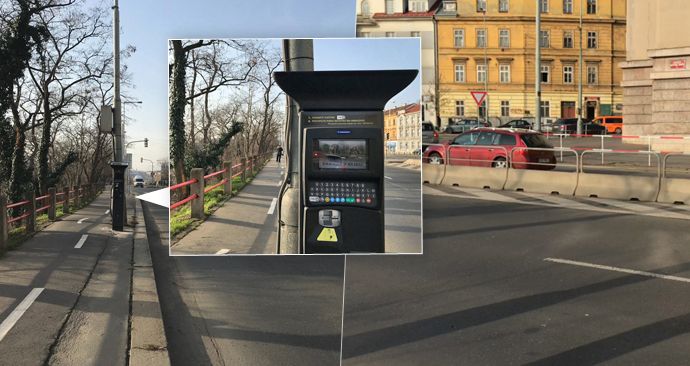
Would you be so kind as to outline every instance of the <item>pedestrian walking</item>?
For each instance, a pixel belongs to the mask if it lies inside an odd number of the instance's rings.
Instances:
[[[276,161],[277,162],[281,163],[281,158],[283,154],[283,150],[282,146],[280,146],[277,148]]]

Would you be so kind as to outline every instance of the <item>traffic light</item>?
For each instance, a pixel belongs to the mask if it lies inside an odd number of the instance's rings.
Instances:
[[[145,138],[144,141],[144,147],[148,147],[148,138]]]
[[[140,163],[143,163],[143,157],[140,158]]]

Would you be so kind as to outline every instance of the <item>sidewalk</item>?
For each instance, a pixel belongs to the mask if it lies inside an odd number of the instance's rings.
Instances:
[[[0,352],[3,356],[0,365],[35,364],[70,365],[125,364],[128,357],[130,332],[130,301],[133,259],[133,232],[130,226],[123,232],[112,232],[110,215],[106,213],[109,208],[109,192],[107,189],[88,206],[52,224],[0,259]],[[130,215],[134,213],[135,200],[130,197],[128,205]],[[155,312],[150,312],[149,317],[155,317]]]
[[[272,159],[262,170],[238,195],[225,202],[225,204],[211,215],[199,226],[171,246],[171,255],[196,255],[233,254],[239,253],[246,254],[268,254],[275,253],[277,226],[277,199],[284,170],[285,161],[279,164]]]

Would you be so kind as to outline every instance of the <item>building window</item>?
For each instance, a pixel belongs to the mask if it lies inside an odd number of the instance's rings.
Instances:
[[[501,101],[501,116],[504,117],[509,117],[510,115],[510,102],[508,101]]]
[[[598,41],[597,40],[597,32],[595,32],[589,31],[591,32],[587,32],[587,47],[591,49],[597,48]]]
[[[385,37],[392,38],[390,37],[395,37],[395,32],[385,32]]]
[[[571,0],[563,0],[563,13],[566,14],[572,14],[573,12],[573,1]]]
[[[393,14],[394,12],[394,1],[392,0],[386,0],[385,3],[385,10],[386,14]]]
[[[541,83],[549,83],[550,81],[550,71],[551,67],[548,65],[542,65],[541,67],[541,71],[540,75]]]
[[[511,70],[510,69],[510,65],[508,64],[501,64],[503,65],[499,65],[499,78],[500,83],[510,83],[511,78],[510,75]]]
[[[550,117],[550,102],[548,101],[542,101],[541,104],[541,116],[542,118],[546,117]]]
[[[481,48],[487,47],[487,33],[486,29],[477,29],[476,32],[476,47]]]
[[[464,29],[455,29],[454,32],[454,46],[457,48],[464,48],[465,46],[465,34]]]
[[[573,48],[574,44],[573,31],[564,31],[563,36],[563,48]]]
[[[414,31],[410,33],[411,37],[413,37],[420,38],[421,36],[419,31]]]
[[[458,116],[464,116],[465,114],[465,108],[464,101],[460,100],[457,100],[455,103],[455,115]]]
[[[480,106],[478,108],[478,116],[480,116],[486,118],[487,118],[486,113],[486,100],[484,100]]]
[[[463,63],[458,63],[456,64],[455,65],[455,82],[464,83],[465,81],[465,64]]]
[[[477,8],[477,12],[485,12],[487,8],[486,1],[487,0],[477,0],[476,2]]]
[[[572,84],[574,81],[574,66],[570,65],[567,65],[563,67],[563,80],[564,84]]]
[[[371,37],[370,32],[361,32],[360,35],[360,37],[367,38]]]
[[[597,1],[595,0],[587,0],[587,14],[596,14],[597,12]]]
[[[596,65],[588,65],[587,68],[587,83],[590,85],[596,85],[598,82],[598,66]]]
[[[509,0],[499,0],[499,12],[509,12]]]
[[[549,0],[539,0],[539,4],[541,12],[544,13],[548,13],[549,11]]]
[[[361,14],[364,16],[369,16],[370,14],[370,10],[368,0],[363,0],[361,3]]]
[[[510,48],[510,33],[508,29],[502,29],[500,30],[499,31],[499,47],[502,48]]]
[[[413,0],[414,1],[410,1],[410,11],[415,12],[426,12],[425,1]]]
[[[457,9],[457,5],[455,1],[444,1],[443,6],[443,10],[446,12],[455,12]]]
[[[541,30],[540,33],[540,46],[543,48],[549,48],[550,46],[550,35],[549,31],[545,30]]]
[[[486,64],[482,63],[483,64],[477,64],[477,81],[478,83],[482,83],[486,82],[487,74],[487,69]]]

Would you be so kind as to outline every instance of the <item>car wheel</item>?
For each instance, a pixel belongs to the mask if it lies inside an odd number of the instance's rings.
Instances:
[[[622,133],[622,129],[620,128],[616,128],[615,130],[615,134],[621,135]]]
[[[492,166],[494,168],[499,168],[503,169],[507,168],[508,165],[506,159],[502,157],[498,157],[493,161]]]
[[[441,154],[435,153],[431,153],[428,157],[429,164],[438,165],[443,164],[443,160],[440,155]]]

